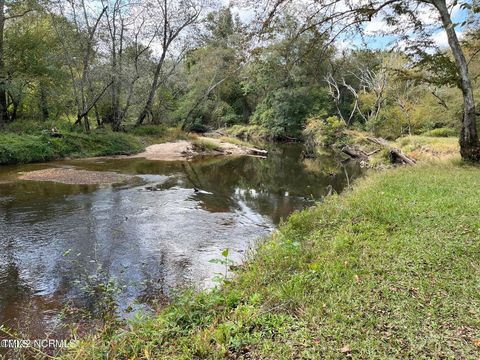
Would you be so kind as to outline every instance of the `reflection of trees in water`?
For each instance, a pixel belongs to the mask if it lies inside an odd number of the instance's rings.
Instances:
[[[326,195],[330,187],[339,192],[360,174],[360,170],[355,162],[343,164],[332,156],[326,156],[318,159],[302,161],[300,157],[302,146],[297,144],[277,145],[271,149],[267,159],[262,159],[251,157],[245,157],[214,162],[206,166],[201,162],[184,165],[184,173],[189,184],[193,187],[198,187],[213,194],[213,196],[203,196],[199,197],[203,204],[204,208],[210,211],[225,211],[238,209],[238,200],[244,201],[247,205],[261,214],[270,216],[275,223],[286,216],[294,210],[300,209]]]

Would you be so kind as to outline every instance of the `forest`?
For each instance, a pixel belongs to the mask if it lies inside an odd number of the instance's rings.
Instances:
[[[363,130],[392,140],[405,135],[432,134],[436,136],[461,136],[463,158],[476,159],[477,138],[474,119],[466,119],[469,112],[475,113],[473,97],[478,86],[478,33],[473,9],[465,5],[451,4],[446,21],[452,23],[452,12],[458,18],[461,35],[447,42],[442,29],[426,9],[415,10],[416,2],[369,3],[341,11],[321,2],[295,8],[283,0],[269,10],[266,5],[245,4],[247,9],[192,0],[176,2],[100,1],[8,1],[1,3],[0,66],[2,89],[0,96],[0,124],[3,134],[0,160],[4,163],[22,161],[22,146],[39,146],[47,155],[60,157],[75,149],[58,145],[56,149],[47,149],[39,138],[42,131],[56,129],[68,132],[94,133],[98,130],[138,134],[160,132],[158,128],[148,126],[178,127],[185,131],[202,133],[221,128],[230,128],[235,135],[260,137],[274,140],[301,139],[319,127]],[[364,26],[372,16],[385,16],[386,29]],[[465,102],[471,103],[472,109],[465,108]]]
[[[480,85],[480,11],[476,1],[429,0],[0,0],[0,248],[0,359],[348,359],[480,358],[480,223],[478,219],[480,143],[477,126]]]

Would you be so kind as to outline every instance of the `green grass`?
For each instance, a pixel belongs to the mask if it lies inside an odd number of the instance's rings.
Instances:
[[[397,169],[373,175],[359,182],[351,192],[329,198],[323,204],[291,216],[274,235],[261,245],[253,259],[242,269],[233,281],[216,290],[199,294],[185,293],[176,302],[153,317],[136,318],[119,330],[102,332],[84,339],[77,348],[64,354],[66,358],[87,359],[190,359],[197,358],[220,359],[226,358],[261,359],[375,359],[480,358],[480,225],[479,208],[480,168],[445,163]]]
[[[193,138],[191,141],[193,146],[199,150],[202,151],[206,152],[213,151],[221,151],[222,147],[213,141],[207,140],[208,139]]]
[[[450,128],[437,128],[426,132],[422,134],[422,135],[430,137],[458,137],[458,131],[454,129]]]
[[[115,133],[111,131],[99,129],[87,134],[80,132],[62,132],[63,137],[59,138],[54,138],[46,134],[30,134],[6,133],[0,133],[0,164],[28,163],[33,162],[40,162],[69,157],[87,157],[111,155],[130,154],[136,153],[142,151],[144,147],[139,139],[135,136],[123,133]]]

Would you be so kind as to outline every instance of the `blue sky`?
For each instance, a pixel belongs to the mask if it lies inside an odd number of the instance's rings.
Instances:
[[[388,30],[388,26],[385,22],[381,15],[373,17],[372,21],[364,26],[365,31],[369,36],[365,37],[366,42],[368,47],[372,49],[387,49],[397,38],[391,34],[387,36],[378,34],[379,31]],[[432,38],[436,45],[441,48],[447,48],[448,44],[446,35],[443,29],[439,26],[440,22],[435,10],[431,7],[425,6],[420,12],[419,16],[424,24],[428,24],[433,27]],[[232,5],[234,12],[238,13],[243,22],[247,23],[254,18],[254,11],[251,9],[242,8],[236,5],[239,1],[229,0],[220,0],[222,5]],[[337,46],[344,49],[364,46],[361,40],[360,36],[356,37],[351,34],[339,37],[339,41],[337,42]],[[452,18],[455,23],[459,23],[465,20],[468,14],[466,10],[462,10],[458,4],[452,10]],[[460,25],[456,29],[460,38],[462,38],[465,30]],[[301,2],[307,0],[296,0]]]

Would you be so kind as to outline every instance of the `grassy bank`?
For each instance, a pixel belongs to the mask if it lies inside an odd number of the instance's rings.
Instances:
[[[121,329],[105,331],[82,341],[78,347],[63,356],[78,359],[110,358],[161,359],[221,358],[266,359],[310,359],[351,357],[361,359],[408,358],[480,358],[480,237],[479,198],[480,168],[456,165],[449,162],[430,166],[426,165],[409,168],[401,168],[373,175],[359,182],[353,191],[329,198],[322,204],[309,210],[294,214],[273,236],[260,246],[254,258],[240,270],[235,280],[209,293],[182,295],[175,304],[163,310],[155,317],[137,318]]]
[[[0,164],[8,164],[40,162],[65,158],[72,158],[117,155],[129,155],[143,151],[147,145],[186,138],[186,134],[178,128],[169,128],[158,125],[148,125],[129,129],[125,132],[116,132],[106,129],[94,129],[88,134],[64,124],[59,124],[58,137],[52,136],[50,124],[41,123],[33,121],[27,121],[20,123],[14,123],[11,128],[7,128],[5,132],[0,132]]]
[[[460,150],[458,137],[453,136],[445,137],[422,135],[412,135],[410,136],[405,136],[389,142],[392,147],[398,148],[405,154],[421,163],[432,163],[450,161],[460,161]],[[370,157],[370,164],[374,167],[381,165],[386,165],[391,163],[389,155],[389,151],[374,143],[367,138],[375,136],[367,132],[348,130],[345,135],[332,147],[340,152],[344,144],[360,149],[367,153],[374,153]],[[318,147],[314,150],[321,153],[322,147]],[[381,150],[375,154],[376,150]]]
[[[131,154],[142,151],[144,147],[138,138],[128,134],[118,133],[114,133],[110,131],[96,130],[89,134],[78,133],[74,132],[65,132],[61,138],[56,138],[52,137],[47,134],[20,134],[10,133],[0,134],[0,164],[11,164],[20,163],[41,162],[69,157],[89,157],[110,155]]]

